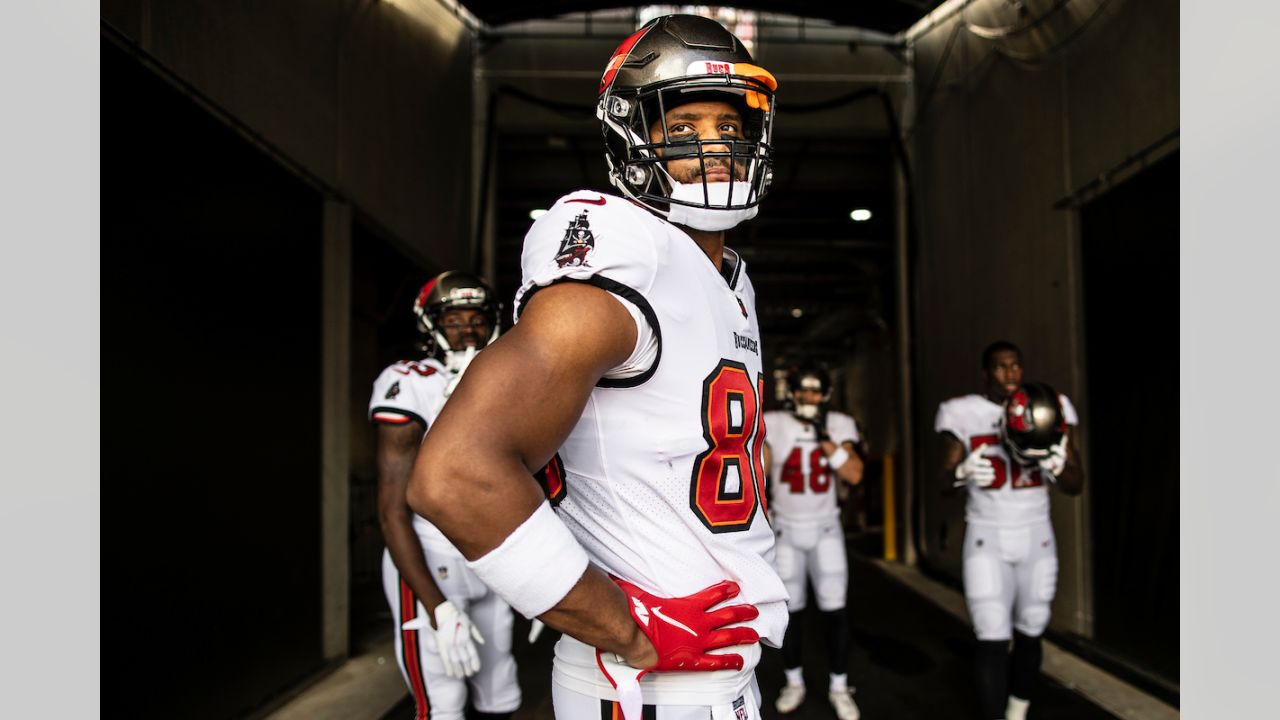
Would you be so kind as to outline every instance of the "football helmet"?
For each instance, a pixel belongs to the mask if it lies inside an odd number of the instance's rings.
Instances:
[[[619,45],[610,59],[600,83],[596,115],[602,124],[610,182],[629,198],[674,223],[706,230],[725,230],[753,216],[772,179],[772,151],[771,140],[777,82],[767,70],[754,64],[752,57],[735,36],[714,20],[692,15],[666,15],[650,21]],[[737,108],[744,122],[738,137],[715,139],[669,135],[664,121],[667,110],[689,103],[709,100],[726,101]],[[696,158],[703,169],[695,183],[680,183],[666,170],[666,160]],[[731,182],[706,182],[707,164],[733,167]],[[662,137],[654,143],[649,130],[656,121],[662,129]]]
[[[484,347],[496,340],[500,334],[499,319],[502,304],[495,300],[492,288],[479,276],[459,271],[448,271],[436,276],[423,285],[413,305],[413,311],[417,319],[417,328],[426,338],[429,352],[442,354],[442,359],[451,365],[465,353],[465,348],[452,348],[439,321],[444,312],[451,309],[473,309],[481,311],[488,320],[491,330],[489,336],[480,347]]]
[[[1067,430],[1067,424],[1058,393],[1048,384],[1035,382],[1021,384],[1006,400],[1000,426],[1002,439],[1011,457],[1023,466],[1034,467],[1051,455],[1053,447],[1061,441]]]
[[[787,398],[791,405],[794,415],[803,420],[813,420],[819,416],[831,398],[831,383],[829,374],[822,368],[816,365],[807,365],[794,369],[787,377]],[[819,404],[800,403],[795,394],[801,389],[816,390],[822,394]]]

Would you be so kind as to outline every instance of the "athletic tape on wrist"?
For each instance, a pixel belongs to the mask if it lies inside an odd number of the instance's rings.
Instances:
[[[485,584],[525,617],[531,619],[545,612],[562,600],[584,574],[589,561],[584,549],[545,501],[496,548],[480,558],[466,563]]]
[[[840,446],[837,451],[828,457],[828,465],[833,469],[837,469],[850,459],[850,455],[846,449]]]

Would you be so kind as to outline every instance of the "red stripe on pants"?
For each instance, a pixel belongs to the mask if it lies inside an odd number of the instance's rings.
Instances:
[[[414,630],[401,630],[403,659],[407,675],[409,679],[416,706],[415,720],[428,720],[429,710],[425,679],[420,663],[418,632]],[[401,598],[400,607],[402,624],[416,618],[417,602],[412,590],[402,577],[400,581]]]

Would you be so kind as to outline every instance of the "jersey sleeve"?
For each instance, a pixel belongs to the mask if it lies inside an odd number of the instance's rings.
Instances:
[[[1074,426],[1078,425],[1078,416],[1075,408],[1067,396],[1063,394],[1059,394],[1059,398],[1060,402],[1066,422],[1069,426]]]
[[[640,384],[655,371],[661,354],[661,327],[647,297],[656,277],[660,245],[666,238],[648,230],[648,224],[636,215],[639,211],[623,199],[590,191],[579,191],[563,197],[532,225],[525,238],[521,261],[522,279],[514,304],[514,320],[518,321],[530,298],[542,289],[560,282],[582,282],[604,289],[625,305],[636,321],[638,330],[637,345],[628,361],[610,371],[601,382],[601,386],[622,387]],[[650,363],[647,369],[634,367],[638,359]]]
[[[375,381],[370,401],[368,414],[371,421],[375,423],[402,425],[417,421],[426,429],[434,420],[444,381],[444,374],[432,364],[417,362],[398,362],[385,369]]]
[[[779,450],[777,440],[781,427],[781,420],[785,413],[785,411],[773,410],[764,412],[763,418],[766,432],[765,441],[775,453]],[[769,428],[773,428],[772,433]]]
[[[950,434],[962,443],[965,443],[965,436],[962,430],[962,423],[956,401],[950,400],[940,403],[935,419],[935,432]]]
[[[849,415],[842,413],[829,413],[827,421],[827,427],[828,435],[835,444],[839,445],[846,441],[851,442],[856,445],[860,439],[855,420]]]

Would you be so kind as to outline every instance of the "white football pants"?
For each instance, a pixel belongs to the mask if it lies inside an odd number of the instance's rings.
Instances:
[[[484,644],[476,644],[482,668],[466,680],[447,676],[430,634],[435,632],[429,627],[419,630],[401,630],[402,623],[426,613],[425,608],[401,577],[388,551],[384,550],[382,568],[384,589],[394,620],[396,658],[403,676],[416,702],[416,720],[463,720],[469,684],[475,709],[485,713],[508,713],[517,709],[521,701],[516,664],[512,654],[513,613],[510,607],[479,580],[460,556],[433,552],[424,546],[427,566],[445,598],[467,614],[484,639]]]
[[[843,529],[839,517],[823,521],[790,521],[776,515],[774,522],[776,543],[775,566],[790,596],[787,604],[789,612],[793,613],[805,609],[807,600],[806,578],[811,579],[818,608],[824,612],[838,610],[845,607],[848,583],[848,566]]]
[[[1049,620],[1051,603],[1055,595],[1058,570],[1055,540],[1051,523],[1047,520],[1027,526],[1006,528],[969,523],[965,533],[963,559],[964,591],[970,615],[978,640],[1010,640],[1013,628],[1025,635],[1034,637],[1042,634]]]

